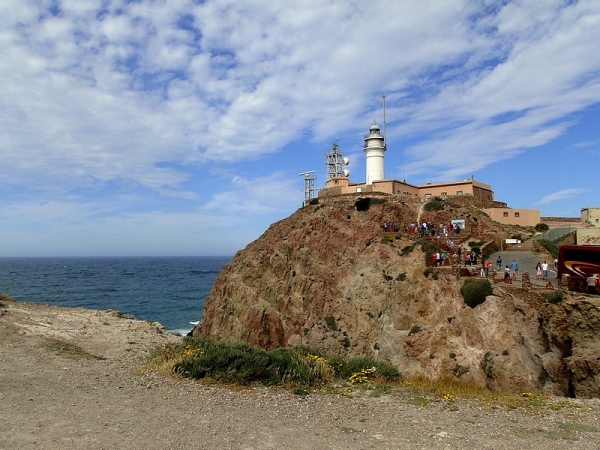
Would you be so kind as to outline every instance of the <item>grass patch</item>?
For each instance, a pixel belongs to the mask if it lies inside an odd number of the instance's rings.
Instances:
[[[558,258],[558,252],[559,248],[558,248],[557,244],[552,241],[544,239],[539,239],[541,240],[536,241],[543,247],[551,254],[553,258]]]
[[[243,343],[233,343],[215,342],[207,339],[187,337],[180,343],[167,345],[155,350],[150,357],[150,365],[162,371],[189,378],[214,380],[221,383],[246,385],[256,382],[269,386],[287,386],[297,390],[297,395],[304,395],[302,392],[310,387],[318,387],[344,379],[353,384],[376,383],[389,383],[399,379],[400,375],[394,367],[384,362],[365,357],[347,358],[337,355],[329,355],[320,350],[302,346],[290,348],[280,348],[270,351]]]
[[[84,350],[80,347],[75,344],[71,343],[58,339],[50,338],[46,338],[43,343],[42,346],[46,349],[51,351],[58,355],[68,358],[73,359],[101,359],[95,356]]]

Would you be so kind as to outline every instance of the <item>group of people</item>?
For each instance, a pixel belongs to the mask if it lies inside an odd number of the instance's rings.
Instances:
[[[536,266],[536,279],[538,279],[547,280],[548,278],[549,264],[545,261],[542,263],[538,262]]]
[[[399,232],[401,226],[397,223],[386,220],[383,225],[383,228],[384,232]]]
[[[424,222],[420,224],[416,222],[412,222],[408,228],[408,233],[420,233],[421,236],[434,236],[438,238],[442,236],[448,237],[451,233],[460,234],[460,226],[457,224],[453,224],[450,222],[446,224],[441,223],[436,229],[434,223],[430,222]]]

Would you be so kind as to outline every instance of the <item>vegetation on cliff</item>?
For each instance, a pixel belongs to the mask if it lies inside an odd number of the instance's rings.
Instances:
[[[155,364],[170,372],[197,379],[209,378],[223,383],[246,384],[257,382],[270,386],[281,385],[307,387],[316,387],[342,380],[346,380],[352,384],[391,382],[399,380],[400,375],[396,368],[387,363],[366,357],[345,358],[338,355],[331,355],[321,350],[302,346],[290,348],[280,348],[269,351],[240,342],[233,343],[217,342],[207,339],[189,337],[180,343],[170,344],[154,352],[152,359]]]

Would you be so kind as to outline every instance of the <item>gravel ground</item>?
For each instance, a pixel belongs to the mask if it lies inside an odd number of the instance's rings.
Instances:
[[[354,390],[348,397],[329,393],[314,393],[302,398],[284,390],[261,388],[234,389],[168,378],[144,367],[147,350],[158,344],[181,339],[164,333],[157,325],[118,317],[114,312],[59,308],[33,304],[5,303],[0,310],[0,449],[176,449],[180,448],[211,449],[421,449],[581,449],[600,448],[600,403],[599,399],[569,400],[569,405],[555,410],[547,406],[511,409],[503,406],[487,405],[478,400],[429,398],[423,407],[418,395],[409,388],[396,388],[389,394],[380,395],[368,390]],[[74,354],[57,345],[57,341],[76,344],[95,358]],[[554,404],[568,399],[552,399]]]

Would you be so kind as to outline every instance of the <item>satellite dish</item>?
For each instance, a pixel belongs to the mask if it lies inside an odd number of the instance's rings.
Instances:
[[[349,158],[345,157],[342,160],[342,161],[344,165],[348,165],[350,162]]]
[[[350,171],[346,169],[344,169],[343,172],[344,177],[349,177],[350,173]]]

